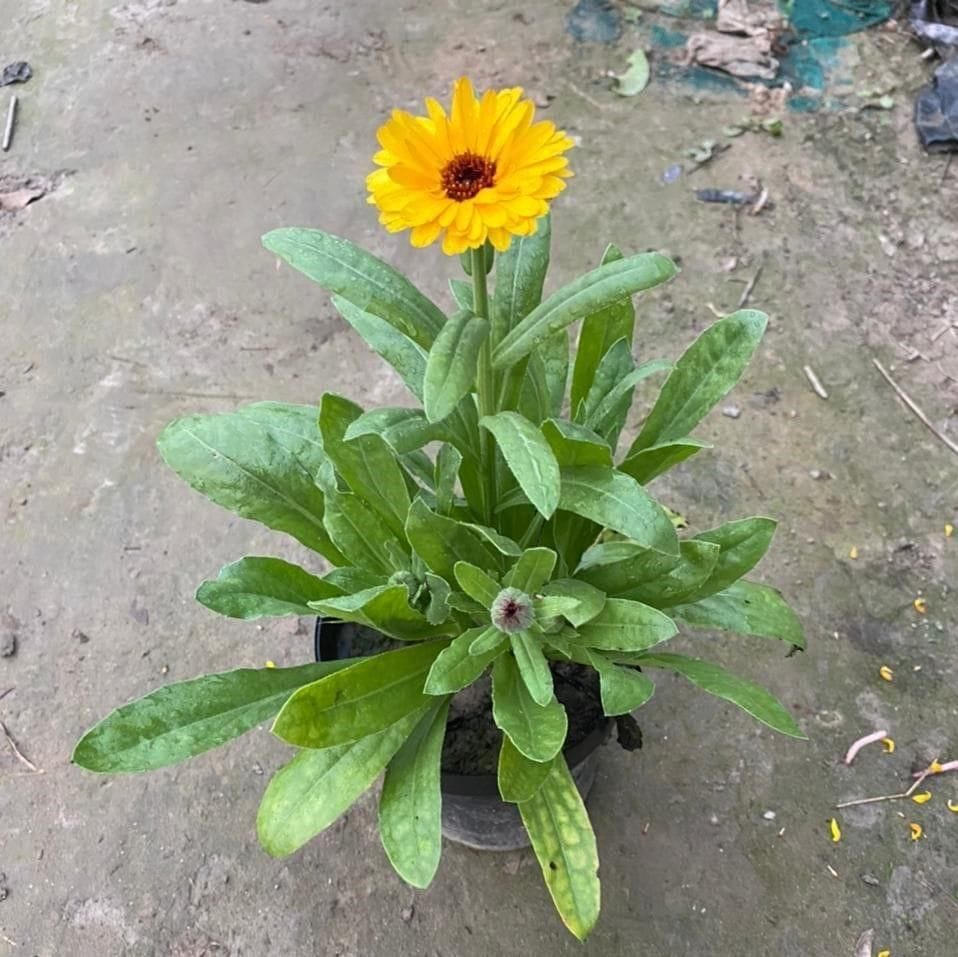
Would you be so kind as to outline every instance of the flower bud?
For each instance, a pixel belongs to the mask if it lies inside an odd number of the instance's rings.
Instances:
[[[532,600],[530,596],[516,588],[505,588],[497,595],[491,606],[491,622],[498,630],[507,634],[512,634],[527,629],[532,623],[534,619],[534,612]]]

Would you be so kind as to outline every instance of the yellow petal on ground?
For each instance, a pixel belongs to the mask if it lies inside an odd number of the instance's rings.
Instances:
[[[854,560],[858,558],[859,552],[857,546],[852,546],[849,551],[849,559]]]
[[[936,759],[931,762],[928,769],[929,773],[933,774],[937,774],[941,772],[943,765]]]
[[[954,524],[946,523],[944,527],[944,533],[946,537],[950,538],[954,533]]]
[[[958,803],[955,803],[950,800],[948,800],[946,804],[948,810],[954,813],[958,813]]]
[[[914,822],[910,822],[909,827],[912,841],[917,841],[922,838],[924,834],[923,829],[920,824]]]
[[[836,818],[829,819],[829,830],[832,842],[837,843],[841,840],[842,834]]]
[[[884,680],[890,682],[893,680],[894,674],[893,670],[887,665],[882,665],[879,670],[879,676]]]
[[[276,668],[276,666],[275,662],[271,660],[267,660],[265,663],[265,667],[270,669],[275,668]]]
[[[894,739],[887,737],[881,739],[881,743],[884,749],[888,753],[894,753],[895,749],[895,744]]]
[[[932,798],[932,794],[929,790],[912,795],[911,798],[916,804],[923,804],[928,802]]]
[[[919,596],[914,599],[913,606],[916,612],[923,615],[927,612],[927,602],[925,598]]]
[[[886,949],[887,950],[880,951],[875,957],[891,957],[891,951]]]

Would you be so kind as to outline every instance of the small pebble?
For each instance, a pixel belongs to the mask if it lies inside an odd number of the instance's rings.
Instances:
[[[414,907],[411,905],[402,910],[401,915],[402,920],[407,923],[411,921],[414,914]]]
[[[720,823],[717,815],[713,813],[709,818],[709,823],[716,826]]]
[[[71,637],[82,644],[88,643],[90,639],[88,635],[78,628],[74,628],[71,632]]]
[[[735,405],[724,406],[721,413],[725,416],[734,419],[738,419],[741,415],[741,408]]]
[[[832,477],[830,473],[826,470],[816,469],[811,469],[808,474],[812,479],[817,481],[826,480]]]
[[[880,882],[876,877],[868,873],[864,873],[860,875],[863,882],[870,886],[875,887],[880,886]]]
[[[776,812],[770,810],[766,810],[763,814],[763,819],[770,821],[776,820]]]

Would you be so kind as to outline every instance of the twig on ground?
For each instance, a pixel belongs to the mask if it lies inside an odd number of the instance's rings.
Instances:
[[[11,686],[0,694],[0,700],[1,700],[14,690],[14,686]]]
[[[739,309],[744,308],[747,303],[764,268],[764,258],[763,258],[750,281],[746,285],[740,297],[738,304]]]
[[[11,96],[2,142],[2,147],[3,151],[7,151],[11,144],[17,105],[18,100],[16,95]]]
[[[34,773],[40,773],[40,769],[22,753],[3,722],[0,720],[0,729],[5,737],[16,758]]]
[[[899,793],[868,798],[857,799],[840,803],[835,805],[836,809],[840,809],[867,804],[909,798],[925,779],[929,775],[940,772],[933,770],[937,762],[935,758],[927,768],[917,774],[916,779],[906,791]],[[957,768],[958,762],[953,762]],[[941,765],[939,769],[946,766]]]
[[[956,444],[935,427],[920,408],[892,378],[877,359],[873,358],[873,363],[878,370],[903,402],[927,428],[931,432],[954,453],[958,455],[958,444]]]
[[[810,366],[806,365],[803,368],[803,372],[817,395],[824,400],[828,400],[828,394],[815,372]]]

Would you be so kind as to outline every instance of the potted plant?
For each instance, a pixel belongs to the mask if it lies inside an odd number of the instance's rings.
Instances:
[[[455,307],[447,314],[395,269],[346,240],[312,229],[279,229],[264,236],[265,247],[331,292],[338,312],[401,377],[418,405],[364,410],[346,397],[326,393],[317,407],[260,402],[226,414],[189,416],[171,423],[158,439],[162,457],[182,478],[217,504],[293,537],[333,567],[323,574],[271,557],[243,557],[200,586],[196,598],[211,610],[236,618],[313,615],[365,629],[367,653],[282,668],[242,669],[168,685],[109,714],[77,743],[75,763],[105,773],[149,771],[201,753],[272,719],[274,733],[299,750],[267,786],[257,821],[260,840],[270,854],[290,854],[328,826],[385,772],[378,809],[386,854],[401,877],[418,888],[429,885],[439,864],[443,815],[460,840],[465,790],[442,786],[443,766],[460,781],[484,770],[496,774],[489,829],[509,828],[521,818],[559,913],[573,934],[583,939],[598,919],[599,889],[597,847],[579,788],[587,790],[608,717],[628,715],[651,697],[656,670],[674,671],[786,735],[803,737],[793,718],[769,692],[709,662],[665,650],[680,625],[761,635],[803,648],[801,625],[776,590],[743,579],[769,547],[775,522],[751,517],[696,534],[678,535],[673,515],[646,490],[652,479],[706,447],[689,433],[737,380],[761,339],[767,318],[752,310],[719,318],[675,361],[633,361],[633,295],[672,279],[677,269],[656,251],[627,256],[611,245],[597,267],[542,300],[550,243],[549,203],[565,187],[571,139],[548,122],[533,122],[533,106],[517,88],[475,96],[468,80],[460,79],[449,112],[429,99],[425,118],[396,111],[383,127],[368,190],[388,231],[409,230],[416,247],[441,240],[444,253],[461,257],[467,278],[450,281]],[[659,393],[627,449],[617,449],[638,382],[664,375]],[[580,321],[577,349],[570,357],[569,329]]]

